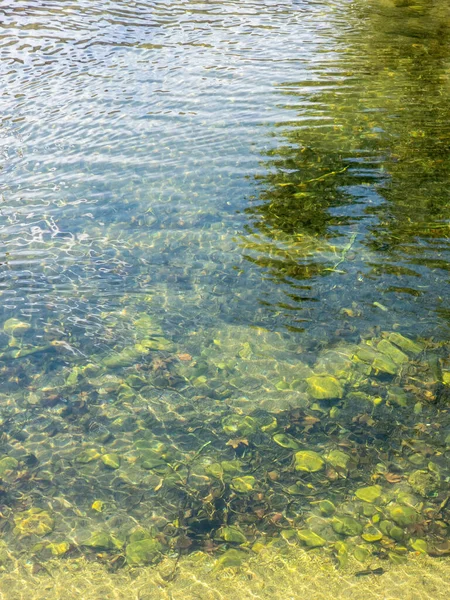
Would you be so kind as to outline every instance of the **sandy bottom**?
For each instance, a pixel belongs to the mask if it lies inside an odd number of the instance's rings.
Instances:
[[[0,574],[0,598],[7,600],[50,600],[54,599],[75,600],[106,600],[110,599],[151,600],[155,599],[186,600],[302,599],[313,600],[344,598],[350,600],[399,600],[448,599],[450,586],[450,560],[446,558],[433,559],[425,556],[411,557],[405,565],[382,565],[387,570],[381,575],[355,576],[355,572],[362,569],[359,563],[352,563],[344,570],[337,570],[331,560],[299,548],[292,548],[285,554],[270,548],[255,556],[249,557],[243,567],[217,569],[216,562],[212,557],[199,553],[177,560],[168,558],[157,566],[131,569],[125,567],[113,574],[101,564],[80,559],[54,560],[41,565],[17,563],[14,570]]]

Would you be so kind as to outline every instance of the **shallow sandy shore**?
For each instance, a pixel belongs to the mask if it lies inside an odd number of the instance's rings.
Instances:
[[[450,560],[445,558],[434,559],[424,556],[412,556],[405,565],[384,565],[385,574],[356,577],[355,572],[363,568],[360,563],[350,563],[345,570],[337,570],[330,559],[326,559],[293,547],[286,555],[270,549],[248,559],[244,566],[238,569],[216,569],[213,557],[197,554],[183,558],[177,563],[175,559],[165,559],[159,566],[134,569],[125,568],[113,574],[100,564],[80,559],[49,561],[37,574],[32,565],[17,564],[15,571],[0,575],[0,598],[7,600],[51,600],[55,599],[74,600],[100,600],[119,599],[142,600],[214,600],[218,599],[235,600],[253,599],[276,600],[324,600],[340,598],[351,600],[434,600],[447,599],[450,585]]]

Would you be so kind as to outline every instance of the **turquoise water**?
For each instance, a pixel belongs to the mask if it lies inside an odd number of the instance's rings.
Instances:
[[[449,350],[449,273],[450,11],[444,2],[271,2],[30,2],[0,3],[1,101],[0,389],[3,562],[7,569],[9,557],[87,556],[117,567],[158,562],[161,556],[205,550],[227,565],[259,545],[299,536],[299,544],[320,548],[343,566],[345,554],[359,554],[362,567],[374,557],[396,565],[413,551],[439,556],[448,554]]]

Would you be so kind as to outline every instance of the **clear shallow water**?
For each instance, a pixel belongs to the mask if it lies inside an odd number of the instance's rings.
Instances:
[[[281,543],[298,530],[316,532],[323,552],[338,558],[360,546],[371,551],[360,563],[403,561],[403,552],[422,551],[418,538],[434,556],[448,553],[448,374],[449,166],[449,11],[441,4],[276,2],[195,2],[93,3],[3,3],[0,30],[2,96],[1,247],[1,347],[3,446],[4,552],[34,557],[87,555],[115,566],[157,561],[159,555],[205,550],[223,558],[230,549],[243,553],[256,543]],[[372,349],[394,333],[403,334],[420,346],[394,345],[406,358]],[[375,543],[360,537],[362,529],[343,534],[336,523],[354,515],[360,526],[383,534]],[[311,473],[296,468],[295,451],[316,451],[324,463]],[[375,501],[355,500],[355,490],[370,485],[380,486]],[[136,559],[134,529],[154,545]],[[413,510],[410,522],[398,523],[390,512],[398,506]],[[318,510],[316,500],[332,500],[336,512]],[[403,531],[395,538],[388,533],[395,524]]]

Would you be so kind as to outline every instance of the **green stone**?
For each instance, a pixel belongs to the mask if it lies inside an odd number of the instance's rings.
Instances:
[[[25,322],[19,320],[15,318],[10,318],[4,322],[3,328],[5,333],[9,335],[14,335],[17,333],[25,332],[26,330],[30,329],[31,325]]]
[[[336,553],[335,557],[338,563],[340,568],[346,567],[348,563],[348,548],[347,544],[342,541],[336,541],[334,546]]]
[[[396,553],[394,552],[389,552],[388,554],[389,558],[392,563],[397,565],[404,564],[407,562],[407,557]]]
[[[371,503],[375,502],[381,495],[383,489],[378,485],[371,485],[373,486],[368,486],[357,489],[355,493],[356,497],[366,502]]]
[[[343,390],[338,380],[331,376],[316,376],[316,375],[306,379],[308,386],[308,391],[312,398],[319,400],[325,400],[338,398],[342,398],[343,394]]]
[[[360,535],[363,530],[363,526],[355,519],[351,517],[345,516],[340,517],[335,517],[331,524],[334,531],[339,534],[347,536],[353,536]]]
[[[241,566],[243,561],[246,556],[244,553],[234,549],[229,549],[217,560],[215,568],[224,568],[237,567]]]
[[[16,469],[19,465],[18,461],[14,458],[13,457],[5,456],[0,461],[0,477],[4,477]]]
[[[146,470],[161,469],[161,468],[165,469],[167,466],[167,462],[154,450],[142,448],[141,453],[141,467]]]
[[[405,536],[403,529],[400,527],[394,525],[389,528],[389,537],[390,537],[396,541],[400,542],[404,540]]]
[[[15,535],[26,536],[34,535],[43,536],[54,530],[54,520],[47,511],[37,508],[32,508],[28,510],[17,514],[14,517],[15,527],[13,531]]]
[[[379,358],[380,353],[376,351],[373,347],[365,343],[361,345],[356,353],[356,357],[363,362],[371,364],[378,356]]]
[[[99,458],[100,458],[100,454],[97,450],[93,449],[87,449],[83,451],[76,457],[76,461],[80,463],[85,464],[89,463]]]
[[[395,523],[401,527],[405,527],[414,524],[418,521],[418,514],[412,507],[396,504],[390,507],[389,512],[391,518]]]
[[[90,538],[83,543],[84,546],[89,547],[94,549],[109,550],[118,549],[122,548],[123,544],[118,539],[106,532],[102,531],[98,531],[93,533]]]
[[[293,437],[286,434],[280,433],[282,434],[277,434],[273,436],[273,440],[280,446],[284,448],[292,449],[296,450],[300,447],[299,446],[298,442]]]
[[[104,465],[111,469],[118,469],[120,466],[120,459],[118,455],[114,453],[109,453],[111,454],[106,454],[101,456],[101,459]]]
[[[414,355],[422,352],[423,348],[421,344],[414,342],[406,337],[398,333],[394,332],[388,336],[388,340],[400,348],[404,351]]]
[[[408,478],[408,482],[415,492],[419,494],[424,497],[429,497],[435,495],[439,488],[439,480],[438,476],[434,473],[422,470],[415,470]]]
[[[321,456],[317,453],[313,451],[300,451],[295,454],[295,470],[299,471],[312,472],[316,472],[322,469],[325,463]]]
[[[149,538],[132,542],[127,545],[126,550],[126,558],[128,565],[133,566],[144,565],[154,563],[160,558],[162,550],[163,549],[161,543],[152,538]]]
[[[213,463],[205,467],[205,472],[209,475],[216,478],[221,480],[223,478],[224,472],[223,467],[218,463]]]
[[[398,367],[390,358],[384,355],[380,354],[380,355],[376,357],[372,364],[373,369],[386,373],[394,375],[398,372]]]
[[[252,476],[241,476],[243,477],[232,478],[231,485],[232,489],[240,493],[247,493],[253,490],[254,485],[257,480]]]
[[[395,364],[400,365],[404,364],[408,362],[408,356],[390,342],[386,340],[382,340],[378,343],[377,348],[378,350],[392,360]]]
[[[428,552],[428,545],[426,541],[422,539],[416,539],[411,541],[411,547],[418,552],[425,554]]]
[[[47,546],[47,549],[50,550],[53,556],[62,556],[67,553],[70,549],[70,544],[67,542],[62,542],[60,543],[52,543]]]
[[[152,536],[149,531],[143,528],[139,527],[135,529],[129,534],[129,540],[128,538],[129,543],[130,543],[143,540],[152,538]]]
[[[268,416],[262,420],[260,420],[260,430],[266,433],[269,433],[277,429],[278,425],[277,419],[270,415]]]
[[[73,386],[77,384],[78,382],[78,378],[81,372],[82,372],[80,368],[78,367],[74,367],[71,371],[66,379],[66,384],[69,386]]]
[[[378,525],[379,529],[381,530],[384,535],[389,535],[389,532],[393,525],[390,521],[384,520],[382,520]]]
[[[397,386],[391,386],[388,390],[388,395],[387,395],[389,402],[397,405],[403,407],[407,407],[408,403],[408,398],[406,392],[401,388]]]
[[[317,534],[310,530],[298,530],[297,533],[299,539],[308,547],[320,547],[326,545],[326,540]]]
[[[236,527],[229,526],[231,527],[224,527],[220,530],[219,535],[221,538],[227,542],[241,544],[243,544],[247,542],[245,535]]]
[[[109,368],[116,368],[130,365],[136,362],[139,358],[143,352],[140,352],[133,347],[129,347],[131,348],[126,348],[119,352],[115,352],[105,357],[102,361],[103,365]]]
[[[258,424],[256,420],[249,416],[244,417],[239,415],[229,415],[222,420],[222,425],[224,432],[230,435],[234,435],[238,434],[244,436],[248,436],[255,433],[258,428]]]
[[[361,536],[364,540],[371,543],[374,542],[378,541],[382,539],[383,535],[381,532],[371,525],[365,527],[363,532]]]
[[[335,468],[347,469],[352,459],[349,455],[339,450],[331,450],[325,457],[327,462],[331,464]]]
[[[326,516],[331,516],[336,511],[336,507],[335,506],[331,501],[327,500],[324,500],[319,502],[319,508],[320,512]]]
[[[242,471],[242,466],[243,468],[242,462],[238,460],[233,460],[231,461],[222,461],[220,464],[222,468],[225,473],[232,476],[233,475],[238,473]]]
[[[357,546],[354,550],[354,555],[355,559],[362,563],[366,562],[371,555],[370,551],[367,547],[363,546]]]

